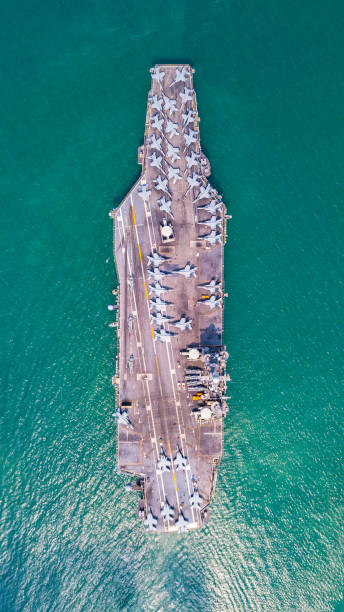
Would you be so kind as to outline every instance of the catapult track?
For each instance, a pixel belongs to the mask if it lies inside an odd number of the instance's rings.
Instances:
[[[119,282],[117,323],[118,347],[115,377],[117,411],[115,415],[118,424],[117,461],[119,470],[136,476],[134,483],[126,488],[140,491],[138,514],[149,531],[184,531],[205,524],[209,517],[209,505],[216,479],[216,469],[222,453],[223,419],[228,409],[225,401],[227,352],[223,344],[223,248],[226,238],[226,210],[221,198],[206,180],[211,168],[200,147],[196,98],[193,88],[193,71],[189,65],[157,65],[152,70],[152,86],[148,98],[144,143],[138,152],[138,160],[142,167],[141,176],[119,206],[110,213],[114,224],[114,255]]]

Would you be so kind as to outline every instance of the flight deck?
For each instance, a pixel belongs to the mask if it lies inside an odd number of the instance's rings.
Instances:
[[[144,142],[138,151],[138,161],[142,166],[141,176],[118,207],[110,212],[113,222],[114,254],[119,284],[114,292],[117,296],[116,320],[110,325],[117,330],[118,344],[116,371],[113,380],[116,389],[117,463],[119,471],[135,476],[127,490],[138,491],[138,516],[150,532],[181,531],[200,527],[209,520],[209,504],[213,493],[223,445],[223,419],[228,409],[226,402],[226,361],[228,357],[223,341],[223,249],[226,239],[226,209],[221,197],[209,183],[210,165],[200,148],[199,119],[193,83],[193,69],[188,65],[157,65],[151,69],[152,83],[148,98]]]

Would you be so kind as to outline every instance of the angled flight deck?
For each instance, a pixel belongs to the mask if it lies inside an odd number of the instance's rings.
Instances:
[[[116,419],[118,426],[117,460],[119,471],[135,475],[135,481],[126,488],[141,491],[137,513],[148,531],[182,531],[199,527],[208,520],[210,500],[214,489],[217,468],[222,452],[223,419],[228,409],[226,403],[226,349],[223,345],[223,248],[226,237],[226,211],[220,195],[209,184],[210,165],[200,148],[197,105],[193,84],[193,71],[189,65],[156,65],[151,71],[152,83],[148,98],[144,143],[138,152],[138,161],[143,166],[140,178],[119,206],[110,212],[114,228],[114,254],[119,281],[117,322],[118,348],[116,371],[113,381],[116,387],[117,404]]]

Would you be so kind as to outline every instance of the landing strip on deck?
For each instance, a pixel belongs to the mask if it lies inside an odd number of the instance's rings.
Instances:
[[[148,98],[144,145],[138,150],[138,160],[142,167],[142,175],[119,206],[110,212],[114,226],[114,255],[119,279],[117,329],[119,345],[114,382],[116,386],[118,435],[118,467],[120,471],[136,475],[137,479],[129,488],[142,491],[137,512],[149,531],[182,531],[200,526],[208,520],[208,507],[214,488],[217,467],[222,453],[223,419],[228,409],[225,401],[227,352],[223,344],[223,247],[226,237],[226,211],[222,199],[207,181],[211,166],[200,148],[196,97],[193,88],[193,71],[189,65],[156,65],[152,70],[152,86]]]

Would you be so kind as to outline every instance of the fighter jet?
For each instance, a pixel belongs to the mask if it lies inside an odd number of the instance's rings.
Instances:
[[[154,167],[158,168],[161,171],[163,171],[161,164],[162,160],[162,156],[160,154],[158,157],[155,151],[149,156],[148,155],[148,159],[151,160],[151,166]]]
[[[208,182],[205,188],[203,184],[200,188],[200,192],[194,202],[198,201],[200,199],[205,199],[211,197],[211,192],[214,190]]]
[[[199,494],[198,489],[195,485],[193,494],[191,494],[190,499],[190,503],[191,507],[200,508],[203,497]]]
[[[167,200],[165,196],[162,196],[158,201],[157,199],[158,206],[161,211],[164,211],[171,215],[173,218],[173,215],[171,211],[171,204],[172,204],[171,200]]]
[[[213,246],[215,246],[217,242],[221,243],[222,238],[222,234],[221,233],[217,233],[216,230],[211,230],[211,232],[210,233],[199,237],[200,238],[205,239]]]
[[[150,289],[150,292],[148,293],[156,295],[160,298],[161,294],[172,289],[171,287],[167,287],[163,286],[158,282],[154,283],[156,284],[151,284],[149,285]]]
[[[185,144],[186,142],[186,147],[190,146],[191,144],[196,142],[196,133],[194,130],[190,129],[189,132],[185,132],[184,134]]]
[[[132,275],[129,278],[129,287],[132,292],[134,289],[134,279]]]
[[[169,166],[168,171],[168,178],[169,180],[173,180],[173,184],[175,184],[177,181],[182,179],[182,178],[179,173],[179,168],[175,168],[171,166]]]
[[[117,425],[123,425],[133,429],[133,425],[131,423],[129,419],[127,410],[121,410],[121,408],[118,408],[118,409],[113,415],[115,418]]]
[[[152,96],[150,103],[151,108],[156,110],[160,112],[162,112],[162,110],[163,98],[157,96],[159,95],[155,94],[156,95]]]
[[[177,527],[179,532],[185,532],[188,528],[188,519],[186,519],[181,511],[178,517],[175,522],[175,524]]]
[[[176,135],[178,135],[178,124],[173,122],[171,119],[168,119],[166,123],[166,133],[169,134],[171,138]]]
[[[160,339],[159,340],[162,342],[166,342],[170,341],[170,336],[171,338],[174,334],[171,332],[166,331],[164,328],[161,328],[157,330],[154,330],[154,340]]]
[[[170,506],[166,498],[163,507],[162,505],[161,514],[164,522],[166,522],[172,520],[174,516],[174,508]]]
[[[128,324],[129,332],[131,333],[133,330],[133,322],[134,318],[132,313],[130,313],[128,317]]]
[[[184,127],[188,126],[190,123],[194,123],[195,117],[196,114],[194,110],[190,109],[188,109],[186,113],[182,113],[183,122]]]
[[[213,294],[218,290],[219,290],[221,286],[221,282],[220,281],[216,281],[215,278],[212,278],[212,279],[209,283],[205,284],[197,285],[202,289],[207,289],[209,290],[211,294]]]
[[[177,327],[183,332],[187,330],[187,329],[192,330],[192,325],[191,327],[192,321],[192,319],[189,319],[184,316],[182,316],[179,321],[172,323],[176,328]]]
[[[207,299],[200,300],[202,303],[207,305],[212,310],[221,305],[221,296],[217,295],[212,295]]]
[[[157,298],[151,298],[150,301],[149,299],[151,308],[153,308],[155,307],[157,311],[161,311],[162,309],[163,308],[170,304],[170,302],[163,300],[159,297],[155,297]]]
[[[151,320],[155,323],[159,324],[161,326],[164,322],[168,322],[170,319],[170,317],[161,313],[160,311],[155,312],[157,313],[153,312],[151,314]]]
[[[164,111],[167,112],[175,113],[177,111],[176,104],[176,100],[174,99],[170,99],[168,96],[164,95]]]
[[[196,154],[194,150],[191,150],[191,154],[190,156],[186,155],[187,168],[190,169],[195,166],[198,166],[199,164],[199,156],[197,155]]]
[[[183,66],[180,70],[177,66],[176,71],[176,75],[174,80],[171,84],[171,86],[177,83],[182,82],[186,82],[186,80],[190,75],[190,74],[185,66]]]
[[[173,145],[167,141],[168,142],[167,147],[166,157],[168,157],[172,162],[173,164],[176,160],[180,160],[180,156],[178,155],[179,149],[179,147]]]
[[[167,273],[163,271],[161,271],[158,267],[154,267],[154,269],[148,269],[148,274],[150,278],[154,279],[154,281],[160,281]]]
[[[198,223],[202,225],[206,225],[210,227],[212,231],[213,230],[216,230],[217,227],[221,225],[222,225],[222,219],[217,217],[216,215],[212,215],[210,219],[203,221],[198,221]]]
[[[160,458],[157,463],[158,467],[161,471],[161,472],[170,471],[171,459],[167,457],[162,447],[161,446],[160,453]]]
[[[158,69],[152,69],[152,79],[158,83],[160,86],[165,74],[165,72],[161,71],[160,67],[156,68]]]
[[[154,516],[152,512],[151,508],[149,508],[144,524],[147,530],[150,531],[156,530],[157,520]]]
[[[151,126],[153,129],[157,129],[159,132],[161,131],[164,120],[164,118],[159,119],[159,117],[158,113],[155,113],[152,118],[151,121]]]
[[[161,137],[158,137],[154,134],[152,134],[152,135],[149,142],[150,142],[150,146],[155,149],[162,153],[163,152],[162,149],[161,145],[162,139]]]
[[[188,176],[187,178],[188,186],[189,184],[188,190],[196,187],[200,187],[201,185],[201,177],[194,172],[193,172],[192,176]]]
[[[181,98],[182,102],[182,105],[189,101],[192,101],[192,95],[189,95],[194,91],[186,87],[184,89],[184,92],[180,92],[179,94]]]
[[[135,355],[131,354],[128,361],[128,365],[129,373],[132,374],[133,372],[134,356]]]
[[[157,190],[162,191],[163,191],[169,194],[167,187],[167,178],[163,179],[161,175],[157,175],[159,176],[154,180],[155,185]]]
[[[139,187],[137,192],[140,198],[141,198],[146,202],[148,201],[151,193],[151,190],[146,183]]]
[[[158,254],[157,251],[153,251],[152,253],[147,256],[148,262],[148,266],[150,263],[154,264],[155,267],[164,262],[168,260],[168,258],[163,257]]]
[[[196,267],[194,266],[190,266],[190,264],[188,262],[185,267],[181,269],[178,269],[173,272],[175,272],[184,276],[186,279],[190,279],[191,275],[192,276],[196,277]]]
[[[204,210],[211,213],[211,214],[215,214],[217,210],[219,210],[222,206],[222,202],[217,200],[211,200],[210,203],[208,203],[202,206],[198,206],[199,210]]]
[[[173,461],[176,471],[185,470],[186,468],[187,462],[187,458],[184,456],[182,454],[179,448],[178,446],[176,456]]]

